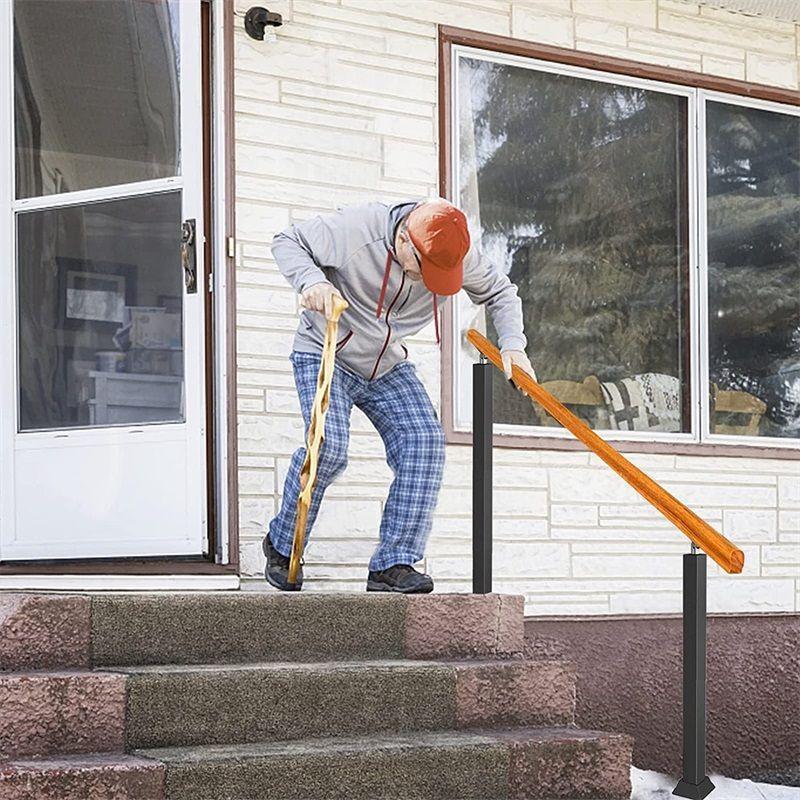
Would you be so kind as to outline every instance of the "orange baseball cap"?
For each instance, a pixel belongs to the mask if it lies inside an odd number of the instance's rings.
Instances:
[[[435,294],[444,295],[455,295],[461,288],[463,281],[463,261],[470,247],[470,237],[465,215],[456,207],[444,199],[433,199],[422,203],[409,213],[407,220],[407,230],[411,241],[421,258],[422,279],[426,287]]]

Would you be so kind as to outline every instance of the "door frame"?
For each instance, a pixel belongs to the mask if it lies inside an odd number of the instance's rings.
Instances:
[[[204,178],[205,247],[207,274],[197,281],[202,284],[207,312],[205,321],[207,454],[208,556],[16,561],[0,563],[0,588],[83,589],[238,588],[239,558],[238,535],[238,469],[236,412],[235,239],[234,38],[235,18],[233,0],[197,0],[201,10],[203,80]],[[11,153],[9,137],[13,123],[13,48],[0,78],[11,105],[0,111],[0,115],[9,115],[10,123],[0,125],[0,152]],[[0,162],[0,187],[6,187],[0,235],[13,236],[11,164]],[[15,364],[4,366],[6,373],[0,385],[15,386],[6,379],[15,372]],[[0,403],[0,428],[6,432],[8,421],[3,415],[6,403]],[[167,585],[163,576],[180,576]],[[0,462],[0,486],[6,465]],[[13,298],[0,299],[0,303],[14,303]],[[12,11],[7,12],[13,25]]]

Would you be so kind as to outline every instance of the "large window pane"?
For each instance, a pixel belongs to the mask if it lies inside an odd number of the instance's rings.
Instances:
[[[16,197],[24,198],[172,176],[179,171],[179,37],[178,0],[14,0],[15,130]]]
[[[18,214],[19,413],[21,430],[175,421],[183,419],[182,272],[180,257],[181,192],[167,193]]]
[[[709,101],[707,115],[709,358],[711,430],[716,433],[800,438],[800,117]]]
[[[458,81],[459,135],[458,187],[460,199],[480,234],[484,250],[518,287],[523,304],[529,351],[540,382],[595,428],[683,433],[690,429],[688,336],[687,135],[687,98],[650,90],[551,73],[461,56]],[[503,387],[494,396],[497,422],[554,425],[544,411],[534,412],[526,398]]]

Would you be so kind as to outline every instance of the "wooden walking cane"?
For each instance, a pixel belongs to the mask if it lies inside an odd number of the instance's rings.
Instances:
[[[621,477],[690,539],[694,545],[702,549],[718,563],[726,572],[733,574],[741,573],[744,565],[744,552],[633,464],[597,434],[517,365],[512,366],[513,382],[525,395],[545,408],[547,412],[594,452]],[[498,368],[503,369],[501,353],[490,341],[476,330],[470,329],[466,335],[467,340]]]
[[[325,416],[329,405],[331,387],[334,370],[338,324],[340,316],[348,308],[348,304],[341,296],[333,295],[332,300],[333,305],[331,318],[327,321],[327,325],[314,400],[311,411],[306,440],[306,455],[300,474],[301,489],[297,504],[293,542],[287,579],[287,589],[293,591],[299,590],[296,582],[305,541],[307,520],[317,473],[320,448],[324,439]]]

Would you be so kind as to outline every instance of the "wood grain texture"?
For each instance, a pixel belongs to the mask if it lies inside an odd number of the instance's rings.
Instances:
[[[677,527],[699,548],[709,555],[727,572],[732,574],[741,573],[744,565],[744,555],[742,551],[627,459],[571,412],[523,370],[514,364],[512,374],[514,383],[524,394],[537,403],[597,455],[641,495]],[[500,351],[487,339],[474,328],[466,333],[468,341],[499,369],[503,369]]]
[[[293,543],[288,574],[288,583],[295,586],[305,541],[307,520],[317,473],[320,451],[324,437],[325,418],[329,404],[331,387],[335,365],[336,345],[339,317],[348,307],[348,302],[334,293],[332,312],[327,324],[314,401],[311,411],[306,446],[306,455],[300,474],[301,491],[298,498]]]

